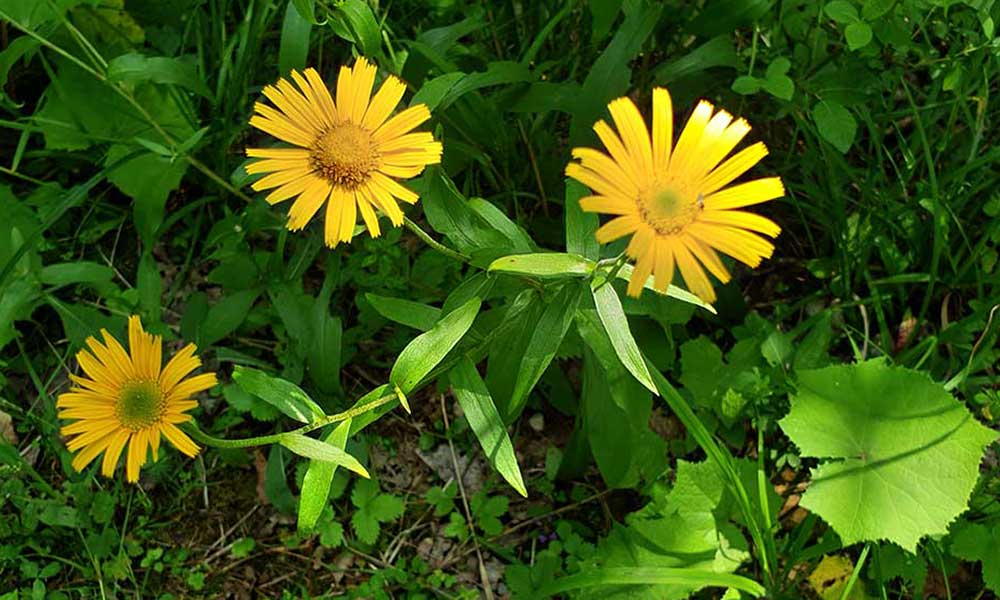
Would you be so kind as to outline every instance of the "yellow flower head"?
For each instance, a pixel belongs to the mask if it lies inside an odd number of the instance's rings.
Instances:
[[[428,107],[423,104],[412,106],[390,118],[407,86],[391,74],[372,97],[376,67],[360,56],[352,68],[341,66],[334,100],[314,69],[291,73],[292,82],[281,78],[275,86],[266,86],[262,92],[278,109],[257,102],[250,125],[298,147],[294,148],[247,148],[247,156],[263,159],[246,167],[249,174],[270,173],[251,186],[257,191],[276,188],[265,197],[271,205],[297,196],[289,212],[288,229],[294,231],[304,228],[325,202],[325,240],[329,248],[351,240],[359,212],[371,236],[376,237],[381,233],[375,210],[386,214],[394,226],[402,225],[403,214],[395,199],[411,204],[418,200],[417,194],[398,183],[397,179],[417,176],[427,165],[439,163],[443,146],[428,132],[410,132],[431,117]]]
[[[566,174],[591,188],[596,194],[579,200],[584,211],[617,215],[595,233],[600,244],[633,234],[626,252],[637,263],[628,286],[628,294],[637,297],[652,273],[655,288],[664,292],[673,279],[675,266],[679,269],[689,290],[708,303],[714,302],[716,296],[704,268],[725,284],[731,277],[717,254],[718,250],[754,268],[773,254],[773,245],[757,233],[774,238],[781,228],[766,217],[737,209],[782,197],[785,191],[779,177],[767,177],[725,187],[768,154],[765,145],[758,142],[725,159],[750,130],[749,124],[701,100],[672,148],[673,115],[670,96],[666,89],[656,88],[653,92],[652,136],[634,103],[628,98],[616,98],[608,107],[618,134],[602,119],[593,126],[609,154],[590,148],[575,148],[572,156],[580,161],[568,164]]]
[[[66,444],[71,452],[78,452],[71,463],[79,472],[104,451],[102,473],[110,478],[127,443],[126,471],[128,482],[137,482],[140,468],[147,460],[147,447],[152,449],[153,461],[157,460],[161,433],[184,454],[195,457],[200,448],[175,425],[192,419],[186,412],[198,405],[190,396],[216,385],[215,373],[205,373],[183,380],[192,371],[202,364],[194,354],[197,348],[191,343],[178,352],[161,371],[162,357],[161,338],[144,332],[138,315],[129,318],[129,353],[103,328],[104,345],[91,336],[86,342],[91,351],[84,349],[77,354],[77,360],[86,377],[68,375],[74,384],[68,393],[60,394],[57,403],[60,418],[76,420],[61,430],[64,435],[75,436]]]

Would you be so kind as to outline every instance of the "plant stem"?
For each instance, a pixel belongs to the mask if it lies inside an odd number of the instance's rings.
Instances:
[[[404,225],[432,248],[445,255],[465,263],[470,263],[471,258],[440,243],[435,240],[417,224],[404,215]]]
[[[276,443],[280,443],[288,436],[294,434],[302,435],[330,424],[353,418],[393,401],[397,399],[395,391],[387,388],[386,394],[372,401],[360,406],[356,406],[346,411],[332,415],[328,415],[291,431],[268,435],[239,439],[227,439],[214,437],[200,430],[194,422],[186,424],[185,429],[197,440],[206,445],[219,448],[243,448]]]

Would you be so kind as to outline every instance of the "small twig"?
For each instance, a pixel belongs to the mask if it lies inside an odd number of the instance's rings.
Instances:
[[[224,543],[226,538],[227,538],[255,512],[260,506],[259,504],[254,506],[249,511],[227,530],[210,546],[205,551],[206,556],[215,548]],[[207,562],[210,559],[206,559]]]
[[[613,490],[608,489],[593,495],[578,502],[564,506],[545,514],[528,519],[510,527],[501,533],[499,537],[505,536],[539,521],[544,520],[556,515],[573,510],[584,504],[597,500],[611,493]]]
[[[461,496],[463,508],[467,519],[479,566],[479,572],[487,600],[493,600],[494,596],[482,554],[475,532],[475,526],[472,518],[467,496],[459,469],[457,457],[450,434],[450,426],[445,403],[445,398],[443,394],[439,396],[446,433],[448,431],[447,441],[451,455],[458,488]]]

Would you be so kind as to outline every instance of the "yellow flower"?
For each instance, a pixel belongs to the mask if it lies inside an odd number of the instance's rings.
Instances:
[[[713,114],[713,105],[701,100],[672,149],[673,116],[670,96],[666,89],[656,88],[653,92],[652,136],[634,103],[629,98],[618,98],[607,106],[618,131],[617,135],[603,119],[593,126],[610,155],[591,148],[575,148],[572,156],[580,161],[568,164],[566,174],[591,188],[597,194],[580,199],[583,211],[617,215],[597,230],[596,237],[603,244],[633,233],[626,252],[637,263],[628,286],[628,294],[637,298],[650,275],[654,274],[654,287],[664,292],[673,279],[675,267],[679,269],[689,290],[708,303],[715,302],[715,294],[704,268],[725,284],[731,277],[717,254],[718,250],[754,268],[774,251],[772,243],[756,234],[776,237],[781,227],[765,217],[738,209],[782,197],[785,191],[779,177],[767,177],[725,187],[768,154],[764,143],[755,143],[723,161],[750,130],[748,123],[721,110]]]
[[[59,418],[76,420],[61,430],[64,435],[75,436],[66,444],[71,452],[78,452],[71,465],[80,472],[103,451],[102,474],[112,477],[119,458],[127,443],[126,469],[128,482],[137,482],[140,468],[147,460],[147,447],[152,449],[153,461],[157,460],[161,433],[182,453],[194,457],[200,448],[175,425],[192,419],[186,412],[198,405],[190,396],[216,385],[215,373],[206,373],[182,380],[202,363],[194,354],[197,348],[191,343],[181,350],[161,370],[162,358],[161,338],[144,332],[138,315],[129,318],[129,353],[103,328],[104,345],[91,336],[85,341],[91,350],[80,350],[77,360],[86,377],[68,375],[75,385],[58,397]]]
[[[325,240],[329,248],[351,240],[359,212],[371,236],[380,236],[380,229],[376,209],[388,216],[394,227],[403,224],[403,213],[395,199],[411,204],[418,200],[417,194],[398,183],[397,179],[415,177],[428,165],[439,163],[443,146],[428,132],[410,132],[431,117],[428,107],[423,104],[412,106],[390,118],[407,86],[391,74],[371,97],[377,68],[360,56],[352,69],[342,65],[337,81],[336,100],[332,97],[316,71],[310,68],[302,74],[292,70],[291,78],[298,87],[283,78],[274,86],[266,86],[262,92],[279,110],[258,102],[249,124],[297,147],[293,148],[247,148],[247,156],[263,159],[246,167],[249,174],[270,173],[251,186],[257,191],[276,188],[265,197],[271,205],[297,196],[289,212],[288,229],[294,231],[304,228],[325,202]]]

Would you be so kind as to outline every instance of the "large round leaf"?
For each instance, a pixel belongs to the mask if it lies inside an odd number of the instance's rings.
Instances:
[[[805,456],[827,459],[812,471],[812,480],[800,503],[826,520],[847,545],[860,541],[888,539],[913,552],[922,536],[947,533],[948,524],[965,509],[978,474],[984,447],[997,438],[997,433],[980,424],[966,408],[939,385],[920,372],[885,365],[881,360],[799,372],[797,393],[792,399],[790,412],[779,424]]]

